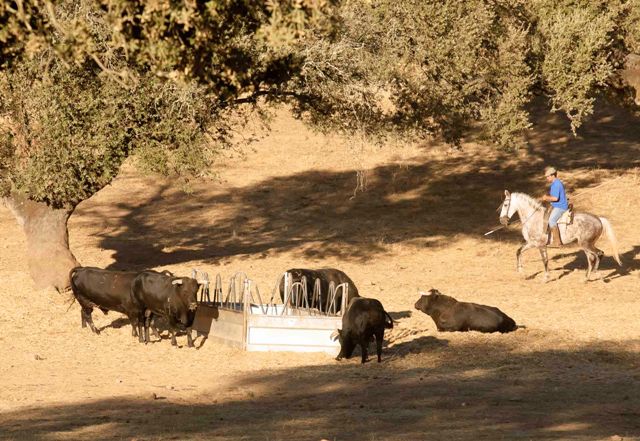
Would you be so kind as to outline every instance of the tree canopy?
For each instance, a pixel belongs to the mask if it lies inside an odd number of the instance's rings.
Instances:
[[[568,116],[568,127],[575,133],[593,111],[594,101],[601,91],[610,89],[627,53],[640,51],[640,0],[409,0],[402,2],[387,0],[329,2],[324,0],[266,1],[241,0],[176,2],[119,0],[21,0],[0,3],[0,191],[19,191],[54,207],[72,207],[112,181],[124,159],[135,153],[146,170],[185,177],[205,175],[216,151],[228,141],[228,114],[240,105],[260,99],[289,102],[298,115],[321,129],[363,133],[373,139],[438,135],[455,146],[470,128],[480,128],[487,140],[506,149],[523,145],[523,133],[531,127],[527,106],[534,93],[547,96],[551,111],[562,111]]]

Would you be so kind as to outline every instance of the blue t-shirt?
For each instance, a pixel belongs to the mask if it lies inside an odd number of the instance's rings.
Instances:
[[[564,187],[561,181],[556,178],[552,183],[550,189],[550,195],[556,198],[558,198],[558,202],[551,202],[551,205],[554,207],[566,210],[568,209],[568,204]]]

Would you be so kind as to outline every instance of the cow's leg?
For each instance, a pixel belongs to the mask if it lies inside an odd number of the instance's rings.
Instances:
[[[144,315],[140,313],[137,323],[138,337],[139,343],[144,343]]]
[[[82,306],[81,312],[83,320],[84,323],[88,324],[91,330],[96,334],[100,334],[100,332],[95,326],[92,319],[92,309],[94,308],[88,307],[89,308],[83,307]]]
[[[144,311],[139,311],[132,322],[132,327],[133,325],[136,329],[136,334],[138,338],[139,343],[143,343],[144,341],[144,326],[145,320]]]
[[[525,251],[534,247],[534,245],[528,242],[524,244],[517,250],[516,254],[517,264],[517,271],[521,273],[522,273],[523,269],[522,255]]]
[[[376,338],[376,342],[377,358],[378,362],[381,362],[382,347],[384,332],[384,328],[380,331],[376,332],[375,336]]]
[[[540,247],[539,249],[544,266],[544,271],[545,271],[543,280],[545,283],[549,280],[548,259],[548,254],[546,246],[544,247]]]
[[[132,328],[132,337],[138,337],[138,320],[139,318],[137,314],[135,315],[133,315],[129,316],[130,321]]]
[[[171,328],[171,345],[173,346],[177,346],[176,334],[176,330],[175,328]]]
[[[85,317],[84,309],[82,307],[80,312],[81,314],[81,326],[82,328],[86,328],[87,324]]]
[[[151,311],[147,310],[144,313],[144,340],[145,344],[150,342],[149,333],[149,329],[151,321],[153,314]]]
[[[364,364],[368,359],[368,349],[369,339],[363,339],[360,341],[361,353],[361,363]]]
[[[187,328],[186,332],[187,336],[188,347],[191,348],[195,347],[194,346],[194,342],[192,336],[192,330],[191,328]]]
[[[155,337],[159,340],[161,340],[161,336],[157,326],[157,319],[158,318],[154,317],[153,324],[151,327],[151,329]]]
[[[203,334],[202,337],[201,342],[197,348],[195,349],[200,349],[204,344],[206,341],[208,337],[208,334]]]

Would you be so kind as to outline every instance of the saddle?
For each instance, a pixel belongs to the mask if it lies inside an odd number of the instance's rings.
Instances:
[[[561,216],[558,221],[558,224],[564,224],[569,225],[573,223],[574,217],[574,208],[572,203],[569,203],[568,208]],[[548,223],[551,212],[553,208],[550,204],[545,210],[543,218],[543,230],[546,234],[548,230]]]

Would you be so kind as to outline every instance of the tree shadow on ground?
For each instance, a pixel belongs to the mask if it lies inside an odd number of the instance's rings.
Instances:
[[[115,232],[103,234],[100,247],[115,250],[113,269],[156,267],[198,260],[215,265],[230,256],[247,255],[266,257],[271,252],[292,251],[306,259],[333,257],[361,262],[385,251],[387,245],[401,242],[423,247],[436,247],[448,243],[452,237],[467,236],[478,237],[496,225],[498,218],[495,208],[499,205],[505,188],[537,195],[544,193],[545,183],[540,174],[545,164],[552,163],[565,170],[600,170],[602,174],[586,173],[567,180],[569,191],[585,188],[598,183],[602,176],[623,172],[632,167],[640,166],[640,120],[624,110],[603,106],[597,108],[591,123],[583,128],[576,139],[568,131],[565,118],[542,111],[533,112],[536,127],[530,136],[531,147],[525,159],[519,159],[517,154],[481,148],[476,155],[454,154],[437,158],[427,155],[408,163],[379,165],[368,173],[366,192],[351,198],[356,180],[356,170],[342,171],[311,170],[284,177],[269,178],[255,185],[223,189],[216,193],[202,185],[189,197],[166,186],[157,186],[154,196],[141,203],[120,202],[113,210],[124,213]],[[99,221],[105,215],[98,207],[78,208],[82,215]],[[493,236],[501,240],[516,241],[519,233],[500,231]]]
[[[387,359],[361,366],[358,359],[307,367],[238,375],[231,386],[223,391],[199,391],[197,400],[186,401],[165,391],[145,396],[125,396],[60,405],[50,405],[2,412],[0,416],[0,428],[4,438],[25,440],[72,439],[118,440],[123,439],[152,440],[181,439],[235,440],[300,440],[304,439],[397,440],[451,439],[460,440],[532,439],[541,440],[570,439],[593,440],[640,437],[640,354],[605,343],[561,350],[521,351],[517,341],[498,337],[450,347],[433,345],[433,339],[419,339],[416,349],[435,353],[426,366],[419,363],[425,358],[409,353],[401,359]]]

